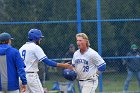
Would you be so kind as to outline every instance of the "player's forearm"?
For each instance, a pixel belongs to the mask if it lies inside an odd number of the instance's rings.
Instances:
[[[65,64],[63,63],[57,63],[57,67],[67,68]]]
[[[44,63],[50,66],[55,67],[57,66],[57,63],[53,61],[46,58],[43,60],[42,60]]]
[[[74,67],[67,63],[63,64],[65,63],[57,63],[57,67],[67,68],[70,69],[74,69]]]
[[[53,61],[46,58],[43,60],[42,59],[43,62],[50,66],[56,67],[60,67],[64,68],[73,69],[74,67],[67,63],[63,64],[65,63],[58,63]]]

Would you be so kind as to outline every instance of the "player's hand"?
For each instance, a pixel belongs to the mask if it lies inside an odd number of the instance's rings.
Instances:
[[[69,69],[74,70],[74,67],[71,65],[67,63],[65,63],[65,68]]]
[[[71,65],[67,63],[57,63],[57,66],[60,67],[66,68],[69,69],[74,70],[74,67]]]
[[[24,92],[26,91],[26,85],[21,85],[21,91]]]
[[[97,80],[99,75],[97,74],[94,75],[90,78],[93,80]]]

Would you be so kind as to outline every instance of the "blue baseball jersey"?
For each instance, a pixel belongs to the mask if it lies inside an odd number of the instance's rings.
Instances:
[[[18,50],[7,44],[0,44],[0,91],[5,90],[6,90],[10,91],[19,89],[19,76],[21,80],[23,85],[26,85],[27,83],[25,72],[24,68],[25,66],[25,65],[22,58],[21,57]]]

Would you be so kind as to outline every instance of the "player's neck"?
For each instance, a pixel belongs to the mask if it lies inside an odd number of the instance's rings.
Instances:
[[[88,49],[88,47],[87,47],[80,49],[81,54],[84,54]]]

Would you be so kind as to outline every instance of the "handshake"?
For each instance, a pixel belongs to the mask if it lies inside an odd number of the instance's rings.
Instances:
[[[58,68],[59,67],[66,68],[72,70],[74,70],[74,67],[71,65],[67,63],[57,63]]]

